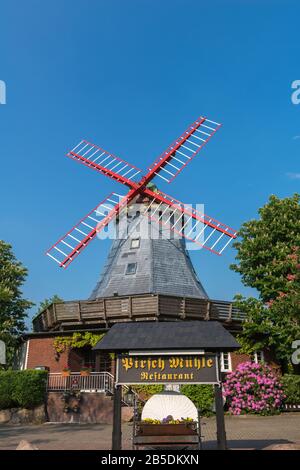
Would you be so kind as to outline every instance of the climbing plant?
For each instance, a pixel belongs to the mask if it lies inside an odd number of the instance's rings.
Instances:
[[[65,336],[58,336],[53,340],[53,345],[55,352],[58,356],[62,353],[69,349],[73,349],[82,348],[88,346],[93,347],[104,337],[105,333],[99,334],[92,333],[90,332],[86,332],[82,333],[78,332],[79,333],[73,333],[73,335],[64,337]]]

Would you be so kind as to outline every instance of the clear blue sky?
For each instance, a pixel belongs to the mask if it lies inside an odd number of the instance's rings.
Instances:
[[[112,0],[0,1],[0,78],[7,84],[7,105],[0,105],[1,200],[0,237],[13,245],[16,256],[29,268],[29,275],[23,293],[36,303],[56,293],[65,299],[86,298],[96,282],[109,248],[109,242],[94,241],[67,270],[61,270],[44,255],[44,251],[112,190],[122,190],[122,186],[63,156],[83,137],[95,143],[144,169],[201,113],[224,125],[201,153],[171,185],[160,183],[160,189],[188,203],[204,202],[208,214],[237,229],[245,221],[256,216],[258,210],[272,193],[284,198],[299,190],[300,107],[291,103],[291,82],[300,78],[299,61],[300,46],[299,35],[300,4],[296,1],[266,1]],[[235,252],[231,247],[221,258],[203,250],[190,253],[198,274],[212,298],[231,299],[236,292],[249,293],[241,284],[239,276],[228,269]]]

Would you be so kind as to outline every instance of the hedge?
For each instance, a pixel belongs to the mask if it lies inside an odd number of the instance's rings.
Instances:
[[[45,402],[45,397],[47,377],[47,371],[31,370],[20,371],[10,370],[8,371],[0,371],[0,409],[4,409],[17,407],[28,408],[32,408]]]
[[[210,416],[212,412],[214,401],[214,390],[213,385],[208,385],[205,384],[201,385],[182,385],[179,390],[190,399],[200,411],[201,415]]]
[[[300,402],[300,375],[285,374],[281,379],[281,382],[283,387],[283,391],[286,397],[284,400],[284,403],[289,404],[299,404]]]
[[[162,392],[164,390],[164,386],[159,384],[157,385],[136,385],[132,386],[132,388],[139,396],[143,401],[147,401],[152,395]]]

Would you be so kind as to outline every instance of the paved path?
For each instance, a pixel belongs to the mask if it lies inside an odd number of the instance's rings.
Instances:
[[[51,450],[58,450],[62,449],[69,450],[75,449],[84,450],[97,450],[110,449],[112,425],[47,424],[41,425],[22,426],[14,425],[0,425],[0,450],[15,449],[22,438],[34,444],[40,449]],[[261,449],[274,444],[293,442],[300,442],[300,413],[286,413],[279,416],[269,417],[244,416],[240,417],[226,417],[226,428],[229,448],[234,449]],[[203,419],[202,428],[202,433],[204,437],[203,446],[206,450],[216,448],[215,435],[216,431],[214,418]],[[123,449],[130,449],[132,428],[131,424],[123,424]]]

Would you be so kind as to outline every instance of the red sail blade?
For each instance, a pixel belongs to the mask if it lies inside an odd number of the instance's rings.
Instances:
[[[66,268],[96,236],[101,231],[111,222],[127,203],[128,199],[128,195],[124,197],[112,192],[108,197],[107,197],[90,212],[84,217],[68,232],[53,245],[45,254],[55,261],[61,267]]]
[[[205,214],[161,192],[155,193],[146,188],[145,192],[152,200],[145,210],[144,214],[154,221],[175,233],[180,237],[183,237],[192,242],[216,254],[221,255],[230,242],[237,237],[237,231]]]
[[[157,176],[169,183],[187,166],[200,151],[203,147],[211,138],[222,125],[201,116],[193,123],[186,130],[179,138],[168,147],[148,169],[149,171],[145,178],[146,182],[147,183]]]
[[[100,172],[100,173],[110,177],[115,180],[124,184],[131,188],[135,188],[137,179],[139,179],[141,175],[141,170],[122,159],[89,142],[85,140],[83,140],[71,150],[67,154],[68,157]]]

